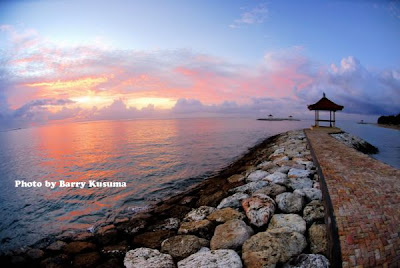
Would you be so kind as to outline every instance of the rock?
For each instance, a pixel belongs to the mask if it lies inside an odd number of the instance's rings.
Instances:
[[[209,206],[213,207],[217,205],[220,201],[222,198],[226,197],[226,195],[224,191],[220,190],[221,191],[217,191],[211,194],[202,194],[196,204],[198,206]]]
[[[257,190],[269,185],[270,184],[266,181],[260,180],[261,181],[256,181],[248,183],[244,185],[231,189],[230,192],[235,193],[241,192],[242,193],[251,194]]]
[[[185,216],[184,221],[197,221],[205,219],[207,216],[216,210],[216,208],[207,206],[202,206],[198,208],[192,210]]]
[[[111,245],[104,247],[101,251],[101,253],[107,256],[112,257],[120,257],[124,256],[129,249],[129,246],[125,244],[121,244],[117,245]]]
[[[100,258],[100,254],[96,252],[90,252],[92,253],[87,253],[76,255],[73,261],[73,267],[86,268],[92,267],[96,267],[96,264],[99,262]]]
[[[225,249],[219,250],[207,250],[201,251],[190,256],[185,259],[178,262],[178,268],[192,268],[196,267],[213,268],[243,268],[242,263],[240,258],[238,254],[233,250]]]
[[[112,258],[105,260],[101,262],[102,263],[95,268],[122,268],[124,267],[120,259],[116,258]],[[121,259],[122,261],[122,258]]]
[[[147,222],[145,219],[134,219],[130,220],[122,222],[119,223],[116,228],[121,231],[130,235],[134,235],[139,232],[146,228]]]
[[[250,222],[252,224],[258,227],[260,227],[267,224],[269,220],[275,212],[275,204],[274,200],[266,195],[258,194],[253,196],[242,201],[242,205],[246,215]]]
[[[228,207],[227,208],[219,209],[210,214],[207,218],[208,220],[213,221],[220,223],[224,223],[224,222],[235,219],[243,220],[245,217],[245,215],[235,209]]]
[[[327,241],[326,228],[325,224],[316,224],[314,223],[308,230],[310,242],[310,249],[311,253],[318,254],[316,253],[325,254],[327,253],[327,248],[328,244]]]
[[[285,213],[297,213],[301,211],[302,211],[304,204],[304,198],[300,195],[292,193],[285,192],[276,196],[276,201],[279,208],[279,209]]]
[[[29,249],[26,253],[28,257],[34,260],[36,260],[42,258],[44,255],[44,251],[39,249],[33,248],[34,249]]]
[[[282,166],[278,168],[277,167],[276,172],[280,172],[285,174],[289,174],[288,173],[291,168],[291,167],[286,166]]]
[[[307,224],[310,225],[314,222],[317,221],[321,220],[321,222],[324,218],[325,213],[324,208],[322,201],[316,200],[314,200],[307,204],[303,211],[303,217]]]
[[[257,170],[253,172],[249,174],[249,175],[246,180],[248,182],[252,182],[261,180],[267,176],[269,175],[269,173],[265,171],[261,170]]]
[[[273,162],[275,164],[281,166],[287,161],[289,161],[289,157],[287,156],[281,156],[281,157],[274,159]]]
[[[98,229],[96,233],[97,235],[96,237],[98,242],[103,245],[106,245],[114,243],[118,241],[118,232],[114,225],[112,224],[110,225],[104,226]]]
[[[47,247],[47,250],[52,251],[59,251],[63,249],[64,249],[64,247],[68,244],[63,241],[57,240],[59,241],[56,241],[51,244]]]
[[[236,174],[231,176],[227,179],[228,181],[228,182],[232,184],[235,183],[241,182],[245,180],[245,176],[244,176],[240,174]]]
[[[278,184],[271,183],[271,184],[256,191],[254,194],[263,194],[267,195],[271,197],[275,197],[275,196],[287,191],[286,187]]]
[[[306,248],[307,244],[305,237],[301,234],[296,232],[289,232],[284,229],[277,229],[265,232],[261,232],[251,237],[243,244],[242,251],[242,258],[246,267],[250,268],[257,267],[275,267],[275,264],[287,262],[291,257],[299,254]]]
[[[287,186],[294,190],[298,189],[311,188],[313,185],[313,183],[311,179],[303,177],[298,177],[300,178],[292,178],[288,180]]]
[[[176,234],[172,231],[166,230],[156,230],[158,231],[146,232],[141,234],[134,237],[133,240],[133,244],[140,247],[143,247],[155,249],[159,249],[161,246],[162,241]]]
[[[193,196],[186,196],[182,198],[179,203],[181,205],[189,205],[189,206],[194,204],[197,200],[197,197]]]
[[[141,248],[136,248],[138,249],[128,251],[125,256],[124,260],[124,264],[126,268],[139,268],[137,267],[144,268],[174,268],[176,267],[171,256],[167,254],[160,253],[157,249]]]
[[[242,207],[241,206],[241,201],[244,199],[249,197],[249,195],[242,193],[237,193],[223,199],[217,207],[219,209],[227,207],[238,208]]]
[[[236,249],[242,246],[243,243],[254,233],[251,227],[248,226],[244,221],[235,219],[227,222],[216,227],[214,234],[211,240],[210,245],[211,249]]]
[[[274,173],[269,175],[264,179],[266,180],[273,183],[277,184],[281,184],[285,185],[288,181],[288,178],[286,174],[279,172],[274,172]]]
[[[302,189],[297,189],[293,192],[305,197],[308,202],[312,201],[313,200],[322,200],[322,193],[319,189],[311,188],[304,188]]]
[[[261,163],[256,167],[265,171],[269,171],[268,170],[273,168],[277,166],[270,161],[265,161]]]
[[[289,170],[288,177],[291,178],[305,178],[310,176],[311,175],[310,171],[306,170],[299,169],[295,168],[293,168]]]
[[[329,260],[324,256],[323,255],[315,254],[301,254],[298,256],[294,257],[287,263],[282,267],[285,268],[329,268],[330,266]]]
[[[177,218],[168,218],[148,228],[148,230],[154,231],[159,230],[176,230],[178,229],[180,224],[180,220]]]
[[[170,217],[181,219],[189,212],[191,211],[191,208],[187,207],[188,206],[179,205],[175,205],[171,207],[166,214],[167,215]]]
[[[204,238],[208,239],[211,238],[212,234],[212,230],[214,226],[211,221],[207,220],[201,220],[199,221],[183,222],[180,227],[178,231],[178,234],[190,234],[197,235]]]
[[[47,258],[40,263],[40,267],[45,268],[66,268],[71,266],[71,261],[68,256],[69,255],[63,254],[61,254],[56,256]]]
[[[91,251],[95,249],[96,248],[95,244],[92,243],[79,241],[80,242],[72,242],[68,244],[65,248],[65,252],[69,254],[76,254]]]
[[[288,231],[293,232],[297,232],[303,234],[305,233],[306,229],[306,223],[304,219],[299,215],[295,214],[275,214],[272,218],[268,226],[268,230],[276,229],[281,228],[286,228]]]
[[[178,235],[169,238],[163,241],[161,247],[161,252],[166,253],[170,255],[177,261],[181,260],[199,251],[203,247],[209,246],[209,241],[205,239],[192,235]]]

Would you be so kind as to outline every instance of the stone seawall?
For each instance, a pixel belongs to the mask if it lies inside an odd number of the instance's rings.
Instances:
[[[3,267],[190,267],[329,267],[326,227],[324,218],[325,212],[318,174],[311,155],[304,132],[300,130],[281,134],[268,139],[254,148],[247,154],[219,174],[185,193],[160,203],[152,211],[142,212],[131,219],[118,219],[111,225],[101,227],[93,233],[88,233],[75,237],[59,237],[44,241],[32,247],[23,248],[2,256],[0,260]]]

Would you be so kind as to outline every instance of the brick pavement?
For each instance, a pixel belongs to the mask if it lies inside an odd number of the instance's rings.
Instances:
[[[337,224],[340,243],[343,267],[400,267],[400,170],[394,168],[346,146],[322,131],[312,130],[306,130],[306,134],[321,168],[333,206],[333,211]]]

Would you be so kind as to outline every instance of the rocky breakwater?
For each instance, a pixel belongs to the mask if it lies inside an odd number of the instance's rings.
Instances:
[[[173,197],[158,204],[154,209],[137,214],[134,218],[118,218],[111,224],[97,228],[94,232],[71,236],[62,236],[51,239],[46,239],[36,245],[19,249],[0,257],[1,267],[125,267],[129,268],[204,267],[329,267],[329,262],[326,256],[327,244],[322,195],[319,189],[319,180],[303,131],[293,131],[272,137],[250,150],[247,154],[217,175],[183,194]]]
[[[161,241],[158,248],[155,244],[153,248],[140,247],[127,252],[124,259],[124,265],[129,268],[138,267],[246,267],[329,267],[329,261],[325,256],[327,248],[326,229],[324,223],[324,208],[316,170],[309,151],[303,131],[295,131],[280,135],[269,147],[267,151],[273,152],[267,155],[260,155],[254,165],[247,166],[243,173],[230,176],[226,183],[237,185],[228,191],[228,195],[215,206],[200,206],[187,213],[177,228],[177,234]]]

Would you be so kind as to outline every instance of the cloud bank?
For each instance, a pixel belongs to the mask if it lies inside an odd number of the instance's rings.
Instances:
[[[59,120],[73,121],[80,120],[125,119],[131,118],[205,116],[264,116],[271,113],[278,116],[312,117],[312,113],[306,110],[306,105],[320,100],[323,91],[335,102],[345,106],[344,113],[370,115],[395,114],[399,112],[400,102],[400,69],[391,69],[379,70],[365,67],[354,55],[342,58],[339,64],[330,64],[318,63],[304,55],[302,46],[267,52],[259,62],[252,65],[233,62],[216,56],[199,53],[185,49],[148,51],[118,50],[99,44],[72,46],[56,43],[41,37],[37,32],[30,30],[20,32],[11,26],[0,26],[1,34],[6,43],[0,54],[0,122],[3,128],[8,128]]]

